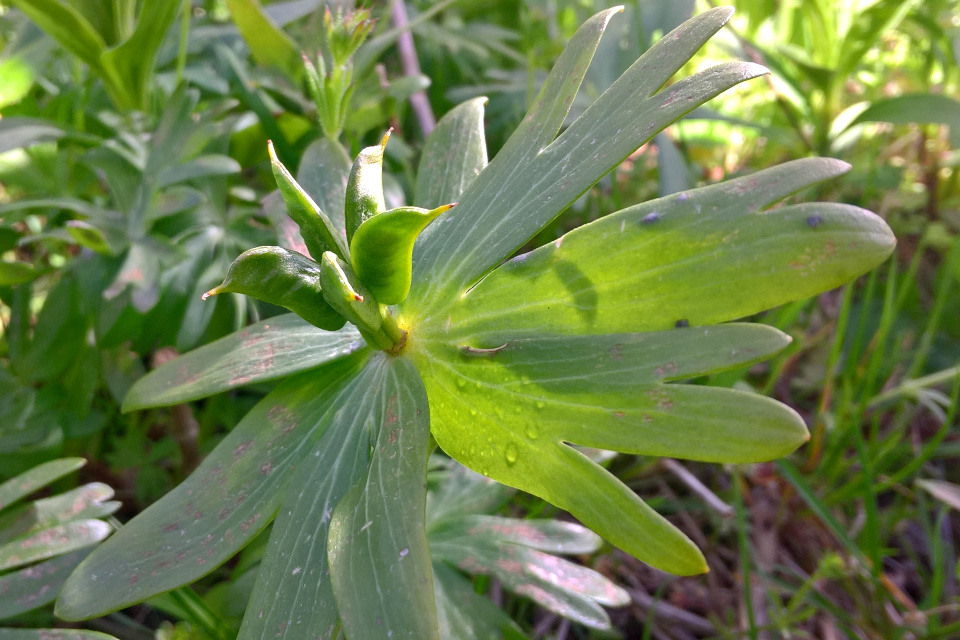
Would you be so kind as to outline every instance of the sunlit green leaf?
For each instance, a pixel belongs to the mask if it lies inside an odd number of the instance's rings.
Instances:
[[[455,336],[471,336],[479,346],[498,346],[497,334],[590,333],[662,330],[680,324],[700,325],[732,320],[836,287],[884,261],[896,243],[886,224],[874,214],[849,205],[821,203],[800,204],[765,212],[761,209],[802,188],[846,171],[848,165],[828,158],[794,161],[753,175],[634,206],[577,229],[554,242],[503,264],[453,306],[448,315],[420,321]]]
[[[353,640],[388,638],[439,639],[430,552],[424,527],[426,488],[424,481],[430,440],[429,411],[426,392],[415,367],[407,360],[381,355],[386,371],[376,403],[377,419],[373,424],[371,461],[366,477],[351,489],[334,511],[329,533],[328,552],[331,579],[345,634]]]
[[[4,512],[0,517],[0,545],[17,538],[31,535],[47,528],[74,520],[101,518],[115,512],[120,506],[119,502],[109,500],[114,494],[113,489],[102,483],[90,483],[64,493],[38,500]]]
[[[243,253],[231,264],[223,283],[205,294],[204,298],[226,292],[242,293],[288,309],[316,326],[333,332],[343,327],[345,320],[325,301],[321,286],[321,270],[318,264],[299,254],[279,247],[266,246],[252,249]]]
[[[646,53],[571,126],[554,139],[565,118],[605,26],[616,10],[601,12],[583,24],[556,63],[528,115],[499,154],[463,194],[456,209],[417,244],[414,257],[414,288],[405,306],[426,315],[442,310],[497,264],[514,252],[605,174],[671,122],[734,85],[766,72],[761,66],[745,63],[732,63],[716,66],[657,91],[729,18],[731,8],[721,7],[698,15],[661,40]]]
[[[793,411],[769,399],[719,388],[662,383],[763,359],[786,345],[789,339],[776,330],[758,325],[726,325],[642,334],[511,339],[501,332],[502,343],[447,345],[445,339],[412,343],[419,349],[413,355],[422,373],[432,402],[431,415],[433,436],[448,454],[485,475],[535,494],[571,512],[594,531],[647,563],[678,574],[703,572],[703,560],[690,542],[611,475],[569,447],[567,443],[649,455],[663,455],[723,462],[744,462],[770,459],[793,450],[807,438],[805,425]]]

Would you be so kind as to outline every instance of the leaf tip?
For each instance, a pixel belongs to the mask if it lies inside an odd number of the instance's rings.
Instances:
[[[271,163],[278,163],[279,161],[275,151],[274,145],[272,140],[268,140],[267,143],[268,153]]]

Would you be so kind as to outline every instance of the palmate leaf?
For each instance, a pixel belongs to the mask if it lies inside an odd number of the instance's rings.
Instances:
[[[425,529],[426,471],[430,439],[429,416],[426,393],[416,369],[408,360],[379,356],[389,364],[379,397],[379,420],[373,425],[377,432],[367,477],[351,489],[334,511],[329,536],[330,575],[346,636],[352,640],[388,638],[408,638],[412,640],[439,639],[430,552]]]
[[[717,388],[662,384],[667,380],[679,379],[752,362],[770,355],[789,343],[785,335],[767,326],[731,325],[716,327],[679,329],[662,333],[513,339],[489,350],[431,341],[412,343],[421,349],[413,353],[431,398],[432,433],[449,455],[483,474],[539,496],[568,511],[610,541],[649,564],[677,574],[701,573],[706,567],[695,546],[614,477],[564,443],[569,443],[627,452],[725,462],[748,462],[773,458],[793,450],[808,437],[802,421],[793,411],[767,398]]]
[[[427,324],[461,339],[468,336],[480,346],[496,346],[499,334],[590,333],[663,330],[678,324],[701,325],[732,320],[836,287],[880,263],[892,251],[895,241],[886,223],[870,212],[847,205],[818,203],[789,206],[764,213],[760,210],[803,188],[844,172],[850,167],[841,161],[819,158],[794,161],[741,178],[634,206],[572,231],[555,242],[513,259],[484,279],[442,317],[431,318]]]
[[[381,354],[371,357],[364,369],[338,397],[325,435],[294,476],[277,519],[240,634],[241,640],[273,638],[280,634],[289,639],[333,638],[339,623],[327,561],[328,533],[336,508],[351,487],[371,487],[364,495],[371,501],[394,492],[404,491],[400,504],[416,507],[391,509],[389,513],[364,529],[363,534],[380,537],[391,523],[404,520],[406,529],[418,522],[422,534],[423,500],[421,487],[425,468],[426,444],[426,414],[422,386],[410,363]],[[423,622],[429,619],[424,593],[432,599],[432,587],[423,588],[400,579],[406,566],[391,572],[388,566],[385,574],[346,574],[349,580],[375,580],[358,604],[362,609],[359,623],[393,620],[388,614],[395,608],[417,614]],[[411,539],[397,540],[397,549],[385,543],[376,550],[413,568],[424,562],[415,533]],[[388,480],[380,475],[389,463],[401,462],[414,472],[415,482],[395,476]],[[422,438],[422,455],[411,449],[409,458],[398,456],[396,448],[413,446],[410,437]],[[378,591],[386,594],[399,589],[389,600],[375,606],[372,601]],[[355,549],[345,542],[339,560],[355,559]],[[370,444],[375,442],[373,452],[374,466],[366,472],[371,459]],[[356,629],[357,621],[351,617],[347,628]],[[348,533],[341,515],[340,534]],[[398,626],[393,637],[403,637]],[[356,637],[363,637],[363,630],[356,630]]]
[[[191,582],[215,569],[266,527],[275,516],[299,462],[315,448],[365,358],[361,353],[319,369],[294,376],[277,387],[244,418],[186,481],[131,521],[88,557],[66,583],[57,604],[57,615],[67,620],[98,616]]]
[[[661,91],[656,92],[727,21],[733,10],[723,7],[700,14],[665,37],[649,50],[569,128],[553,140],[566,116],[602,34],[615,9],[596,14],[579,29],[555,65],[530,111],[503,149],[462,194],[457,207],[448,217],[429,228],[414,250],[414,288],[405,305],[413,317],[421,318],[440,312],[492,268],[517,249],[608,172],[667,125],[733,85],[766,72],[761,66],[744,63],[726,63],[682,80]]]

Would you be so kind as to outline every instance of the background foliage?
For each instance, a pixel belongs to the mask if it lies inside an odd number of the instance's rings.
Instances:
[[[456,488],[482,497],[485,487],[439,458],[434,465],[427,521],[441,604],[446,597],[476,610],[488,629],[456,627],[462,635],[553,637],[787,637],[948,638],[960,634],[957,401],[960,390],[960,195],[959,8],[955,0],[742,0],[732,21],[679,75],[730,59],[759,62],[774,71],[699,108],[619,166],[530,243],[545,245],[579,224],[652,197],[744,175],[788,159],[826,154],[852,163],[851,174],[803,197],[858,205],[881,213],[900,240],[895,257],[857,283],[764,314],[762,320],[793,336],[792,346],[769,362],[703,378],[702,384],[758,391],[797,408],[811,429],[811,442],[779,463],[720,467],[622,454],[604,464],[697,542],[713,570],[705,577],[677,578],[657,572],[579,532],[570,547],[577,560],[608,579],[562,603],[532,596],[490,565],[465,576],[455,571],[459,517],[569,518],[530,496],[493,492],[472,515],[442,507]],[[323,16],[316,1],[85,2],[17,0],[0,4],[0,179],[0,481],[70,455],[89,459],[87,466],[53,485],[58,490],[88,490],[91,527],[114,510],[105,486],[114,487],[124,522],[183,480],[271,386],[270,382],[166,409],[120,413],[121,402],[137,379],[173,356],[281,311],[232,293],[201,302],[200,295],[220,282],[232,258],[254,245],[296,243],[274,185],[265,140],[311,193],[331,192],[310,167],[350,165],[320,134],[342,141],[350,157],[394,126],[385,164],[387,206],[415,202],[415,166],[433,121],[465,99],[487,95],[486,123],[490,158],[513,131],[571,34],[603,3],[543,0],[473,3],[411,1],[372,7],[378,23],[352,62],[350,107],[337,119],[316,123],[318,92],[304,75],[301,49],[319,64]],[[235,637],[267,541],[261,534],[234,559],[198,583],[84,625],[122,637]],[[715,3],[636,1],[611,25],[570,113],[575,119],[642,52],[681,21]],[[2,609],[9,627],[59,626],[48,608]],[[0,584],[21,569],[3,565]],[[401,37],[405,20],[416,49]],[[68,526],[73,515],[46,524]],[[608,614],[616,631],[602,632]]]

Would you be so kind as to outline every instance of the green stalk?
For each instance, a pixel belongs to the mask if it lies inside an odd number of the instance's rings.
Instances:
[[[177,85],[181,84],[184,78],[185,69],[188,50],[188,39],[190,24],[190,16],[192,5],[191,0],[184,0],[183,5],[183,10],[181,18],[181,23],[176,71],[176,79]]]

